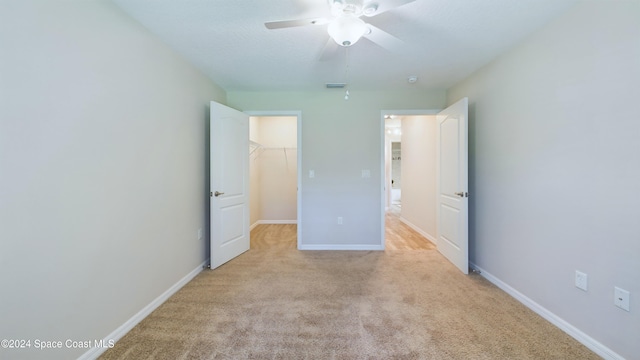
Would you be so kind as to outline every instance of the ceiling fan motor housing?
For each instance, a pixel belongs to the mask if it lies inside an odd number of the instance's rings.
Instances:
[[[364,15],[369,16],[374,16],[378,8],[378,4],[374,1],[352,0],[329,0],[329,2],[333,16],[338,17],[345,14],[351,14],[357,17]]]
[[[323,25],[328,24],[327,30],[332,39],[339,45],[345,47],[351,46],[357,42],[361,37],[366,37],[367,39],[385,49],[396,52],[404,46],[403,42],[392,35],[377,27],[362,20],[360,16],[372,17],[385,12],[416,1],[417,0],[389,0],[381,3],[380,0],[326,0],[333,16],[308,19],[301,19],[267,22],[264,25],[269,29],[278,29],[312,25]]]
[[[368,30],[366,23],[356,16],[349,14],[343,14],[330,23],[328,27],[328,33],[340,46],[350,46],[357,42]]]

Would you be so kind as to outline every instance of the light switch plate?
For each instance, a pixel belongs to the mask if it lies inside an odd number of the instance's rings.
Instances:
[[[588,276],[587,274],[577,270],[575,272],[575,286],[580,289],[586,291],[588,290]]]

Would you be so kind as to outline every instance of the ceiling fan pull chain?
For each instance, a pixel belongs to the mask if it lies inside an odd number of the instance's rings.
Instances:
[[[349,47],[345,47],[346,54],[345,57],[346,58],[345,71],[344,78],[345,76],[345,87],[347,87],[344,98],[346,102],[347,101],[348,101],[350,96],[348,88],[349,83],[348,80],[349,60]]]

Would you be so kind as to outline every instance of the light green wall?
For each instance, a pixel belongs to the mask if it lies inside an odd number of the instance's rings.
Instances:
[[[22,0],[0,2],[0,235],[0,339],[85,340],[103,339],[208,258],[208,197],[208,101],[226,102],[226,93],[108,1],[48,1]],[[24,350],[0,349],[0,359],[68,359],[80,357],[87,349],[37,350],[33,348]],[[197,239],[197,229],[204,228],[204,238]]]
[[[229,106],[245,111],[275,111],[296,110],[302,112],[302,222],[301,226],[303,246],[322,248],[360,247],[369,248],[380,245],[382,233],[381,213],[382,209],[381,188],[382,149],[381,110],[441,109],[445,102],[445,91],[419,92],[379,92],[351,91],[350,101],[343,100],[344,92],[340,90],[326,90],[315,92],[293,92],[271,93],[249,92],[228,92]],[[362,170],[371,170],[371,177],[367,179],[361,177]],[[308,178],[309,170],[315,170],[315,178]],[[337,217],[343,217],[344,222],[341,226],[337,224]]]
[[[468,95],[470,102],[470,257],[473,262],[592,338],[626,358],[635,359],[640,353],[640,240],[638,233],[638,208],[640,193],[635,190],[640,182],[640,124],[637,104],[640,97],[640,1],[607,1],[603,2],[583,2],[515,48],[449,91],[448,103]],[[613,305],[614,285],[631,291],[631,313],[620,310]],[[574,287],[574,270],[581,270],[589,275],[589,288],[586,293]]]

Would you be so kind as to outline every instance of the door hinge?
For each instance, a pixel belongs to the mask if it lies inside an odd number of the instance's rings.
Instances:
[[[213,197],[213,192],[210,192],[210,197]]]

